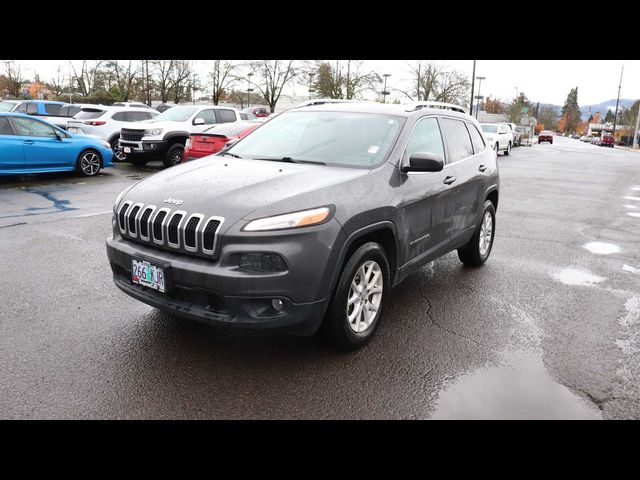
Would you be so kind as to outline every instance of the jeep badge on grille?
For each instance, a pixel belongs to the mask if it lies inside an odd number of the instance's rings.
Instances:
[[[168,203],[173,204],[177,206],[181,205],[183,202],[183,200],[175,199],[171,197],[168,198],[163,200],[164,203]]]

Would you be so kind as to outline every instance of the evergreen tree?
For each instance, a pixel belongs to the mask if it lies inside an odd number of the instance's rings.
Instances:
[[[604,122],[607,123],[613,123],[615,116],[614,112],[610,110],[608,110],[606,116],[605,114]]]
[[[571,89],[568,95],[562,110],[562,114],[566,119],[566,133],[575,133],[581,119],[581,114],[578,103],[578,87]]]

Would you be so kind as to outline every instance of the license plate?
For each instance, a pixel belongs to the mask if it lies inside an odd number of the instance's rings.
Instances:
[[[124,153],[131,153],[131,148],[129,147],[125,147],[127,146],[123,147]]]
[[[137,284],[163,292],[166,292],[165,272],[164,268],[154,265],[149,262],[144,260],[132,259],[132,281]]]

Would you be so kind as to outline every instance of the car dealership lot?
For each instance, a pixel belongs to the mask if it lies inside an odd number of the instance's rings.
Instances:
[[[319,338],[297,338],[270,333],[219,329],[174,318],[124,295],[113,285],[103,240],[111,233],[111,206],[120,190],[162,167],[158,161],[141,168],[121,163],[88,180],[67,173],[0,179],[0,228],[2,320],[0,324],[0,417],[8,418],[640,418],[640,214],[640,178],[640,154],[603,148],[558,136],[553,143],[513,149],[509,157],[499,156],[501,191],[494,248],[488,263],[480,269],[465,269],[454,252],[422,268],[394,290],[376,337],[364,349],[348,354],[334,350]]]

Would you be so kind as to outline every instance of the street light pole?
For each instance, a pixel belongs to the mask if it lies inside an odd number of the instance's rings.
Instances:
[[[383,95],[383,103],[386,103],[386,94],[387,96],[389,92],[387,92],[387,78],[391,76],[391,74],[383,74],[384,80],[384,89],[382,93]]]
[[[314,92],[314,90],[312,88],[312,82],[315,75],[315,73],[309,73],[309,86],[308,90],[309,96],[309,100],[311,100],[312,92]]]
[[[473,64],[472,81],[471,90],[470,107],[470,111],[469,109],[470,114],[473,114],[473,106],[474,94],[475,78],[476,64],[476,60],[473,60]]]
[[[150,95],[149,80],[148,61],[149,60],[145,60],[146,80],[146,94],[147,104],[150,108],[151,106],[151,100]]]
[[[632,148],[634,149],[638,149],[638,136],[640,124],[640,101],[639,103],[637,113],[636,125],[635,126],[633,141],[633,145]]]
[[[480,97],[482,79],[483,81],[487,77],[479,76],[475,78],[479,81],[478,92],[478,96],[476,97],[478,100],[476,108],[476,113],[475,117],[477,120],[478,116],[479,104],[479,100],[484,97]]]
[[[250,79],[252,75],[253,77],[253,72],[249,72],[247,76],[248,76],[247,99],[247,108],[250,107],[250,93],[253,89],[250,88]]]
[[[615,134],[617,122],[618,112],[620,94],[622,78],[623,76],[624,66],[624,62],[623,64],[620,79],[616,104],[616,107],[614,119],[613,132],[612,132],[614,139],[614,144],[615,142]]]

